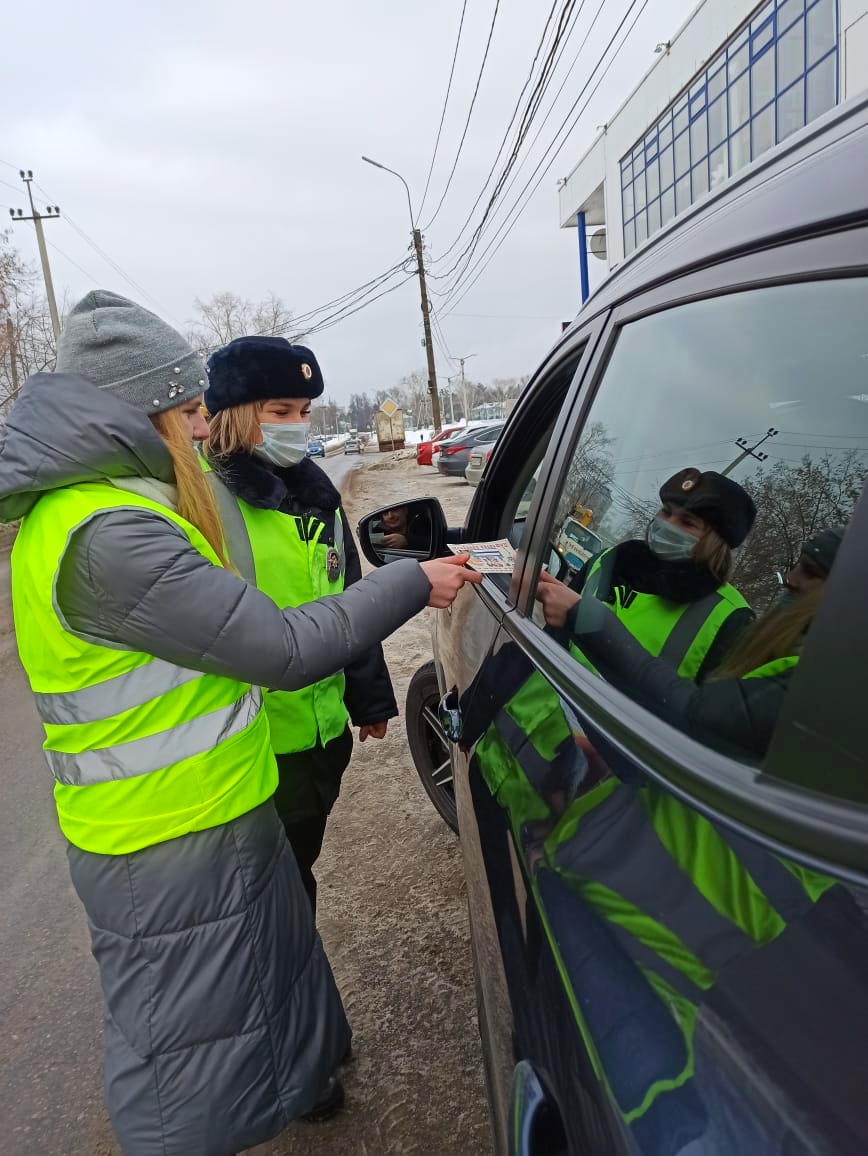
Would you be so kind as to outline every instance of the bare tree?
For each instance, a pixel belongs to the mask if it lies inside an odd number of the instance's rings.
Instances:
[[[216,349],[239,337],[249,335],[286,335],[292,328],[292,315],[281,298],[273,292],[256,304],[229,291],[224,291],[216,294],[206,301],[196,298],[195,305],[198,316],[187,337],[195,348],[205,359]]]
[[[865,452],[857,449],[847,449],[837,453],[828,452],[816,461],[808,453],[797,463],[778,461],[770,468],[760,468],[744,485],[754,499],[757,509],[757,519],[744,547],[738,552],[733,580],[758,612],[762,611],[777,591],[776,571],[791,568],[798,559],[804,541],[820,530],[835,525],[846,525],[863,488],[868,470]]]
[[[4,419],[16,395],[15,380],[21,386],[28,376],[34,373],[52,370],[56,359],[56,342],[46,301],[41,290],[41,282],[35,267],[25,262],[11,244],[8,233],[0,233],[0,417]]]

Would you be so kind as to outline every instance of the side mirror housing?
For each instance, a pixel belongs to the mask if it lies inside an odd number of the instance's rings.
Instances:
[[[357,531],[362,551],[369,562],[378,567],[401,558],[411,558],[421,561],[431,560],[446,554],[447,526],[445,516],[439,501],[434,498],[420,498],[381,508],[364,516],[359,523]]]

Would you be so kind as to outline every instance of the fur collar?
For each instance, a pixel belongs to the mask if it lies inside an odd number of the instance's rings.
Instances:
[[[623,586],[641,593],[654,594],[674,602],[685,603],[697,601],[714,592],[721,585],[708,570],[699,568],[692,562],[668,562],[657,559],[643,540],[631,540],[614,547],[611,586]]]
[[[254,507],[268,509],[280,509],[286,505],[294,511],[317,509],[330,512],[339,508],[340,495],[324,471],[310,459],[306,458],[296,466],[286,469],[271,466],[252,454],[241,452],[212,462],[211,466],[233,493]]]

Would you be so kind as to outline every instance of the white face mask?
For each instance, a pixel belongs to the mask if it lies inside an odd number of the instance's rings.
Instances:
[[[254,447],[254,453],[274,465],[283,468],[289,468],[299,463],[306,457],[307,443],[310,427],[309,421],[301,423],[261,423],[260,428],[263,441]]]
[[[662,561],[687,561],[692,557],[698,539],[680,527],[670,523],[658,515],[653,519],[648,528],[646,539],[649,547],[654,555]]]

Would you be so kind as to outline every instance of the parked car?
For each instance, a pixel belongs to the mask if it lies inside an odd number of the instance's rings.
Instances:
[[[518,549],[511,574],[487,574],[434,619],[434,657],[411,682],[405,708],[410,745],[422,782],[441,814],[461,835],[489,1099],[498,1154],[849,1154],[868,1151],[868,916],[868,730],[863,689],[868,683],[868,503],[864,490],[868,436],[865,319],[868,307],[868,99],[843,106],[768,153],[639,248],[595,294],[533,375],[497,443],[462,528],[449,530],[435,498],[407,503],[411,515],[431,518],[433,547],[508,538]],[[544,628],[537,599],[541,572],[578,504],[594,511],[590,529],[605,543],[637,538],[660,505],[659,487],[684,467],[723,473],[751,489],[759,511],[732,580],[760,614],[775,599],[775,570],[799,562],[802,540],[831,526],[847,526],[828,581],[820,579],[791,643],[793,656],[752,673],[786,688],[759,746],[747,721],[722,737],[731,715],[704,726],[649,690],[649,664],[698,702],[724,690],[747,694],[749,679],[734,674],[696,686],[676,674],[677,652],[601,678],[580,651],[590,636]],[[637,592],[598,588],[604,618]]]
[[[351,436],[346,440],[344,447],[344,454],[357,453],[361,454],[363,451],[361,442],[358,436]]]
[[[495,442],[503,428],[503,422],[493,425],[480,427],[462,431],[441,444],[437,464],[438,472],[445,476],[464,477],[471,451],[480,446],[486,446]]]
[[[423,440],[417,444],[416,453],[417,465],[433,465],[433,455],[439,451],[441,444],[459,432],[464,427],[450,426],[442,429],[440,433],[429,440]]]
[[[471,450],[469,457],[468,465],[465,471],[465,479],[471,486],[476,487],[481,479],[485,466],[490,458],[493,450],[493,446],[484,447],[484,445]]]
[[[307,457],[326,457],[324,441],[317,437],[312,437],[308,439],[307,448]]]

